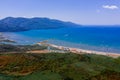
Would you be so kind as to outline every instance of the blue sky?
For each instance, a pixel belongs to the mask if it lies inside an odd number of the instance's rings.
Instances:
[[[36,17],[47,17],[55,19],[57,19],[65,21],[71,21],[79,24],[90,25],[115,25],[120,24],[120,0],[0,0],[0,17],[1,19],[9,16],[18,17],[29,17],[27,18]]]

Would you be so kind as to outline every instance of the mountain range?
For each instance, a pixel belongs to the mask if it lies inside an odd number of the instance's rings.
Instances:
[[[29,30],[44,29],[53,29],[67,27],[73,27],[77,26],[75,27],[82,26],[71,22],[66,22],[54,19],[44,18],[37,18],[39,17],[33,18],[26,18],[20,17],[16,18],[12,17],[7,17],[5,18],[0,20],[0,32],[10,32],[25,31]]]

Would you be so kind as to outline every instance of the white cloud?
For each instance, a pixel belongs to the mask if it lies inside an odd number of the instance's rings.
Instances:
[[[119,7],[115,5],[103,5],[102,7],[106,9],[111,9],[112,10],[120,8]]]

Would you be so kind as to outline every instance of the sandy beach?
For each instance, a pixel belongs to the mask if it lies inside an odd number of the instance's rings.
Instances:
[[[71,52],[78,54],[84,54],[82,53],[87,54],[94,54],[103,55],[115,58],[120,57],[120,54],[118,53],[114,53],[106,52],[102,52],[98,51],[88,50],[76,48],[67,47],[63,46],[53,45],[55,44],[50,44],[50,46],[57,48],[61,50],[69,50]]]

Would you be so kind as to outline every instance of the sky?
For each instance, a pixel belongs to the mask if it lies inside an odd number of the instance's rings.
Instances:
[[[120,0],[0,0],[0,19],[2,19],[6,17],[24,17],[28,18],[37,17],[46,17],[54,19],[57,19],[65,21],[69,21],[80,24],[85,25],[120,25]]]

